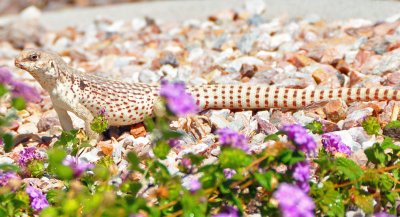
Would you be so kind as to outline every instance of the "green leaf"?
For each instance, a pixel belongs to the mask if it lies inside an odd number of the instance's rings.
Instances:
[[[46,208],[41,211],[39,216],[42,217],[56,217],[60,216],[56,208],[52,207],[48,207]]]
[[[364,150],[364,152],[366,155],[369,161],[375,164],[379,164],[383,165],[386,159],[387,159],[387,155],[384,152],[383,148],[377,143],[374,144],[374,145]]]
[[[27,169],[32,176],[35,177],[40,177],[44,174],[45,170],[44,162],[41,160],[34,160],[28,163],[30,164],[27,165]]]
[[[4,144],[4,148],[5,152],[10,152],[14,146],[14,142],[13,137],[11,134],[7,133],[5,133],[4,135],[3,133],[2,139]]]
[[[273,141],[279,141],[279,134],[275,133],[273,134],[267,135],[264,140],[264,142],[272,140]]]
[[[163,139],[168,140],[166,139],[171,139],[178,138],[182,136],[182,133],[175,131],[169,130],[166,130],[162,131],[162,133]]]
[[[394,184],[393,180],[390,179],[388,175],[389,174],[383,174],[379,176],[378,181],[379,179],[378,186],[381,190],[382,191],[387,192],[391,191],[394,185]]]
[[[223,168],[231,168],[236,170],[241,167],[245,167],[249,165],[252,161],[251,157],[244,152],[243,150],[233,148],[225,147],[227,148],[223,148],[219,157],[220,163]]]
[[[381,129],[378,119],[374,117],[368,117],[363,121],[362,126],[368,135],[378,135]]]
[[[304,160],[305,158],[303,152],[294,151],[289,149],[285,149],[281,151],[278,157],[278,160],[283,163],[287,165],[293,165],[299,162]]]
[[[264,173],[254,173],[254,176],[257,181],[268,191],[271,191],[272,189],[272,183],[273,173],[272,171],[268,171]]]
[[[0,84],[0,97],[4,96],[7,92],[8,94],[8,89],[4,86],[6,85]]]
[[[205,158],[204,156],[198,155],[191,153],[189,153],[183,156],[185,157],[182,158],[189,158],[191,161],[192,165],[200,165],[203,161]]]
[[[314,120],[313,122],[309,123],[304,127],[307,129],[309,129],[312,133],[317,134],[322,134],[324,133],[323,128],[323,126],[321,122]]]
[[[145,125],[148,132],[153,132],[153,131],[155,128],[155,124],[152,118],[146,118],[144,121],[144,125]]]
[[[359,192],[355,194],[354,197],[355,204],[360,208],[367,214],[369,214],[373,212],[374,211],[373,200],[373,196],[371,195],[367,195]]]
[[[339,192],[335,190],[333,183],[329,182],[325,182],[322,188],[314,187],[311,189],[311,193],[317,206],[321,209],[324,214],[328,216],[344,216],[345,210],[344,204],[342,196]]]
[[[394,144],[393,139],[389,137],[385,137],[384,141],[382,142],[381,147],[384,150],[389,149],[396,150],[400,150],[400,146]]]
[[[400,121],[398,120],[394,120],[396,121],[392,121],[388,123],[385,127],[385,129],[387,129],[400,128]]]
[[[76,138],[78,130],[72,130],[70,131],[63,131],[60,138],[54,145],[55,147],[60,146],[71,146],[78,143],[80,141]]]
[[[129,152],[127,155],[127,159],[130,164],[131,168],[135,170],[140,169],[139,166],[140,161],[136,153],[134,152]]]
[[[91,123],[90,126],[93,131],[99,134],[100,134],[106,131],[108,127],[108,121],[105,116],[100,115],[100,116],[95,117]]]
[[[22,110],[26,108],[26,104],[25,100],[21,97],[15,97],[17,98],[13,98],[11,104],[12,102],[12,105],[15,109],[20,110]]]
[[[13,171],[17,172],[21,170],[20,169],[18,166],[11,164],[0,164],[0,170],[9,171]]]
[[[345,176],[346,177],[352,181],[354,181],[360,178],[363,174],[363,172],[361,168],[353,161],[349,159],[341,157],[340,157],[336,159],[336,169],[344,174]]]
[[[158,141],[156,145],[153,149],[154,155],[161,159],[166,159],[167,156],[171,148],[167,142],[163,141]]]

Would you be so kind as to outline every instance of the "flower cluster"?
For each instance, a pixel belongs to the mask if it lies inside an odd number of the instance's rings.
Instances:
[[[19,157],[20,157],[18,162],[21,167],[27,167],[27,166],[31,161],[36,160],[42,160],[43,158],[40,154],[35,147],[27,147],[29,148],[24,148],[21,152],[20,150]]]
[[[39,103],[41,101],[41,97],[39,93],[36,88],[30,86],[20,81],[14,80],[10,70],[4,67],[0,67],[0,84],[3,84],[8,85],[12,88],[11,91],[13,97],[23,97],[26,101],[35,103]]]
[[[195,101],[191,94],[187,93],[185,88],[185,84],[183,82],[179,82],[169,83],[168,81],[164,80],[161,82],[160,95],[166,98],[168,107],[171,112],[178,116],[184,116],[195,113],[198,111]]]
[[[315,205],[312,199],[302,190],[296,186],[285,183],[279,185],[277,191],[273,194],[274,198],[278,201],[281,212],[283,217],[310,217],[315,216],[313,212]]]
[[[10,171],[4,172],[5,171],[0,171],[0,187],[7,186],[10,182],[12,180],[18,180],[21,178],[14,172]]]
[[[239,217],[239,213],[237,208],[230,206],[227,206],[223,207],[221,212],[215,215],[212,216],[214,217]]]
[[[225,168],[223,171],[224,175],[226,179],[230,179],[235,175],[237,174],[236,170],[228,168]]]
[[[310,172],[310,166],[309,162],[305,161],[297,163],[294,166],[293,177],[296,182],[297,186],[303,190],[305,192],[309,192],[310,188],[309,184]]]
[[[351,150],[348,146],[343,143],[340,136],[332,133],[327,133],[322,135],[322,143],[326,151],[335,155],[335,154],[340,153],[349,156],[351,155]]]
[[[35,188],[31,186],[26,187],[26,191],[30,198],[30,204],[33,210],[39,211],[49,206],[49,204],[46,198],[46,194],[45,196],[40,190]]]
[[[63,161],[63,165],[68,166],[73,170],[73,174],[76,178],[81,176],[85,171],[93,168],[94,166],[93,164],[81,161],[81,160],[76,157],[69,155],[67,155],[65,159]]]
[[[188,188],[190,192],[194,193],[200,189],[201,189],[202,185],[198,178],[194,178],[190,180],[188,184]]]
[[[308,134],[305,128],[300,125],[296,124],[292,124],[294,125],[289,125],[285,126],[280,130],[285,133],[289,139],[293,141],[299,148],[302,151],[308,153],[314,152],[317,146],[316,142],[314,140],[311,135]]]
[[[236,148],[241,149],[244,151],[248,151],[249,149],[249,147],[247,139],[244,134],[240,134],[233,130],[228,128],[222,128],[224,129],[219,129],[217,132],[219,136],[219,141],[221,145],[230,146]]]

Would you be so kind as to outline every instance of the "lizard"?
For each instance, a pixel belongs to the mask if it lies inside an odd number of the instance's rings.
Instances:
[[[148,116],[152,116],[155,105],[160,98],[158,84],[130,83],[105,78],[85,73],[70,67],[60,56],[53,52],[36,49],[25,49],[15,58],[15,66],[29,72],[49,94],[63,130],[73,130],[73,125],[67,110],[85,121],[85,131],[91,139],[96,140],[100,137],[91,130],[90,123],[100,110],[105,110],[108,116],[109,126],[117,126],[130,125],[141,122]],[[278,87],[272,85],[224,84],[186,86],[187,91],[195,98],[196,103],[200,110],[213,109],[252,109],[285,108],[297,109],[306,107],[314,103],[330,100],[342,100],[348,103],[356,101],[377,101],[400,100],[400,91],[394,89],[377,87],[373,88],[345,88],[323,89],[298,89]]]

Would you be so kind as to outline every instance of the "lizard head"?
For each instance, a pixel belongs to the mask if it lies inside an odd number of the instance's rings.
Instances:
[[[21,52],[15,59],[15,66],[22,69],[27,71],[40,82],[41,81],[51,79],[56,79],[59,75],[59,71],[57,67],[66,63],[58,55],[51,52],[44,51],[35,49],[26,49]]]

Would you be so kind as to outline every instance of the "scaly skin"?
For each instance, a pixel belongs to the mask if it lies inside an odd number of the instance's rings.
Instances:
[[[109,125],[114,126],[128,125],[144,121],[144,117],[153,115],[153,106],[159,98],[159,86],[140,83],[131,84],[120,81],[116,81],[83,73],[68,66],[57,54],[39,50],[24,50],[15,60],[16,66],[29,72],[41,85],[49,93],[63,129],[68,131],[73,128],[71,119],[66,111],[72,112],[85,121],[85,129],[91,139],[97,139],[97,135],[90,128],[90,124],[101,109],[105,109],[109,117]],[[202,86],[188,86],[188,91],[194,96],[199,107],[204,110],[209,108],[252,109],[277,108],[302,108],[317,102],[336,99],[341,99],[346,102],[361,101],[375,101],[400,100],[400,94],[398,90],[378,88],[345,88],[317,90],[301,89],[292,89],[263,85],[204,85]]]

